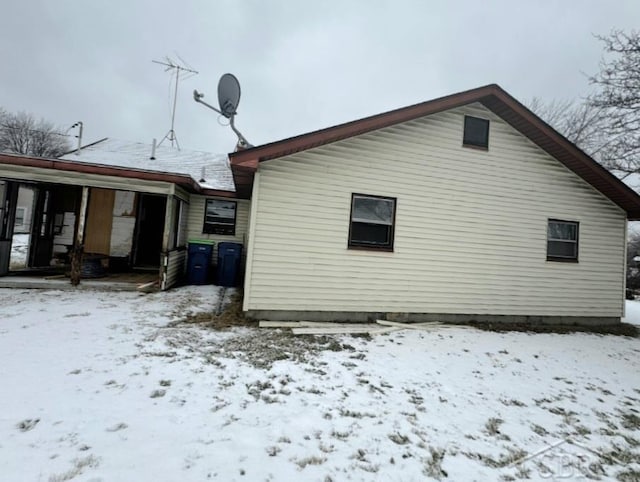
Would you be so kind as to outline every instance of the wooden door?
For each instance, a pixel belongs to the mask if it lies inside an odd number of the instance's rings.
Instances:
[[[107,189],[91,188],[90,193],[84,240],[84,253],[102,254],[108,256],[110,252],[111,235],[113,219],[113,212],[115,195],[115,191]]]

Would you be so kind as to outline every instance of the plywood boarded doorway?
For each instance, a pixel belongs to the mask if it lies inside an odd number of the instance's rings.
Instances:
[[[112,229],[114,200],[115,198],[115,191],[109,189],[91,188],[86,223],[84,243],[84,252],[109,256],[110,252],[111,233]]]

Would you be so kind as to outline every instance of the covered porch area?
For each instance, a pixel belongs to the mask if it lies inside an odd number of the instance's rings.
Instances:
[[[5,165],[0,158],[0,287],[33,288],[52,288],[75,285],[93,289],[167,289],[179,282],[184,270],[186,239],[186,208],[190,195],[173,182],[124,176],[102,175],[98,173],[60,172],[42,167]],[[63,161],[48,161],[55,164]]]

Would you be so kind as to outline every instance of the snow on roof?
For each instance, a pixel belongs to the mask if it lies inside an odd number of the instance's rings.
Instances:
[[[100,165],[175,174],[183,174],[191,176],[202,188],[235,192],[235,187],[228,157],[226,154],[214,154],[205,152],[180,149],[163,145],[156,148],[154,160],[150,159],[153,145],[144,143],[106,138],[100,141],[83,147],[79,156],[74,152],[63,155],[59,159]],[[199,181],[204,178],[203,182]]]

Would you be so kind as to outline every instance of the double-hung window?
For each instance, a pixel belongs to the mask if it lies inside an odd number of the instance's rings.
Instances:
[[[393,251],[396,198],[358,194],[352,194],[351,214],[348,246],[355,248],[366,248]]]
[[[549,219],[547,233],[547,260],[554,261],[578,261],[578,255],[579,223],[574,221],[568,221]]]
[[[203,226],[203,233],[223,235],[235,235],[236,217],[236,202],[213,199],[206,199],[205,214]]]

